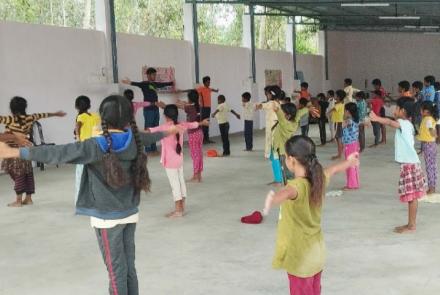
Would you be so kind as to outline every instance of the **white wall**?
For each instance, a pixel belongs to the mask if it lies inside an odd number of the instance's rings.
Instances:
[[[424,76],[432,74],[440,78],[440,64],[438,60],[440,44],[440,36],[409,33],[349,32],[328,32],[330,77],[333,87],[342,87],[343,79],[350,76],[354,81],[354,85],[360,88],[364,88],[366,78],[370,84],[373,78],[380,78],[387,90],[396,93],[397,91],[397,83],[402,80],[407,80],[411,82],[418,80],[423,80]]]
[[[17,95],[25,97],[28,101],[28,112],[53,112],[61,109],[69,113],[66,118],[52,118],[41,121],[45,132],[46,141],[61,143],[73,141],[73,131],[76,114],[74,107],[74,99],[81,94],[85,94],[91,97],[94,109],[96,108],[104,91],[92,82],[105,64],[105,52],[103,48],[104,41],[103,36],[100,32],[57,27],[0,22],[0,92],[0,115],[9,115],[9,102],[11,97]]]
[[[305,55],[297,55],[297,71],[302,71],[304,74],[304,80],[309,83],[309,90],[312,95],[315,96],[319,93],[324,91],[324,79],[325,81],[324,72],[324,57],[319,55],[312,55],[309,54]]]

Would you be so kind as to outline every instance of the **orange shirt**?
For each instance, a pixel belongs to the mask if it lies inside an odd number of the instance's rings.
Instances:
[[[203,107],[211,107],[211,95],[212,91],[211,88],[203,86],[200,87],[196,89],[199,94],[200,98],[200,106]]]
[[[301,90],[300,93],[300,98],[305,98],[309,100],[310,100],[311,96],[309,92],[307,91],[309,90]]]

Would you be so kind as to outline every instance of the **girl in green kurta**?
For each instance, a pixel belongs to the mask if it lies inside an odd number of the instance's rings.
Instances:
[[[314,142],[310,138],[303,136],[294,136],[285,143],[286,165],[290,172],[294,173],[295,179],[288,182],[285,188],[276,193],[272,192],[267,196],[263,213],[267,214],[271,207],[276,204],[281,205],[277,234],[276,251],[273,263],[274,268],[285,269],[288,273],[291,294],[319,295],[321,288],[321,275],[325,260],[325,248],[321,225],[321,219],[322,203],[326,185],[331,177],[338,172],[343,172],[348,168],[359,164],[358,153],[350,155],[347,160],[324,169],[319,162],[316,156],[316,150]]]

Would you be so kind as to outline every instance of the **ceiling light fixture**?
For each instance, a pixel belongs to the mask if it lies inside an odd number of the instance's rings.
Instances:
[[[425,32],[424,35],[440,35],[440,32]]]
[[[341,7],[387,7],[391,5],[388,3],[341,3]]]
[[[418,16],[379,16],[379,19],[384,20],[418,20],[422,17]]]
[[[421,29],[439,29],[440,27],[440,26],[434,26],[428,25],[430,26],[420,26]]]

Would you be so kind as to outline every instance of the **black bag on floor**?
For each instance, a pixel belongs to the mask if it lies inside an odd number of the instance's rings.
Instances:
[[[32,127],[32,131],[30,135],[30,141],[36,146],[51,145],[55,145],[55,143],[46,143],[44,139],[43,131],[41,123],[37,121],[35,121]],[[37,163],[37,167],[39,167],[41,171],[44,171],[45,167],[44,163],[38,162]],[[58,165],[55,166],[58,168]]]

